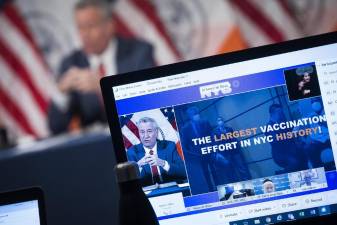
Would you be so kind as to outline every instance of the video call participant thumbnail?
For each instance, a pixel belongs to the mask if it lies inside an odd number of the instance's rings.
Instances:
[[[255,195],[254,187],[250,181],[246,182],[244,182],[231,184],[222,186],[219,186],[218,189],[219,197],[220,201],[224,201],[238,199],[253,196]],[[223,196],[220,195],[223,194]]]
[[[303,187],[308,187],[306,188],[310,187],[314,188],[316,187],[320,187],[320,184],[316,182],[315,183],[314,174],[311,170],[305,170],[307,171],[303,171],[302,175],[303,177],[303,181],[302,181],[300,186]]]
[[[299,67],[295,69],[285,71],[285,78],[289,96],[289,99],[292,101],[310,97],[321,96],[316,70],[314,65],[309,65],[307,66]]]
[[[275,192],[275,185],[271,179],[265,179],[263,182],[263,188],[264,194],[267,194]]]
[[[156,121],[152,118],[148,117],[142,117],[137,124],[141,143],[133,146],[127,150],[127,154],[128,160],[137,162],[139,167],[143,186],[152,185],[158,183],[163,183],[175,181],[178,183],[182,183],[186,178],[184,163],[178,153],[175,142],[164,140],[159,140],[158,137],[159,128]]]

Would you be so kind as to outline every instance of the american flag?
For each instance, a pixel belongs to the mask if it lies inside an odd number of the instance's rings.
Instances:
[[[49,133],[46,121],[46,116],[50,97],[52,93],[57,91],[51,75],[38,47],[32,35],[23,18],[14,4],[10,1],[4,1],[0,7],[0,87],[0,116],[8,129],[14,132],[19,136],[24,135],[31,135],[37,137],[46,137]]]
[[[121,128],[123,136],[124,144],[126,150],[132,146],[140,143],[139,133],[137,126],[137,122],[143,117],[149,117],[153,119],[157,122],[159,129],[158,140],[166,140],[175,142],[179,153],[182,157],[182,154],[177,126],[174,114],[174,110],[173,107],[168,107],[166,108],[156,109],[132,114],[121,116],[120,119]]]
[[[115,0],[113,9],[115,13],[116,31],[122,35],[146,40],[154,46],[157,64],[161,65],[240,49],[292,39],[304,36],[336,30],[337,26],[337,17],[335,12],[337,1],[331,0],[310,0],[304,1],[282,0],[214,0],[210,1],[198,0]],[[58,94],[50,71],[57,71],[54,67],[60,63],[63,58],[79,45],[79,41],[74,24],[73,7],[77,0],[24,0],[8,1],[0,0],[0,116],[8,129],[18,137],[26,135],[32,135],[38,137],[44,137],[49,135],[46,115],[49,101],[51,97]],[[32,15],[42,15],[45,17],[32,17]],[[73,39],[73,43],[69,43],[69,36]],[[130,137],[129,141],[137,140]]]

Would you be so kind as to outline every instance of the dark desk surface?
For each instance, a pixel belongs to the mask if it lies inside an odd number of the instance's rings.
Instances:
[[[48,225],[110,225],[117,224],[118,191],[113,172],[113,168],[115,164],[115,159],[112,147],[110,134],[105,132],[94,133],[78,136],[69,136],[59,137],[42,141],[30,146],[12,148],[0,151],[0,192],[13,189],[17,189],[32,186],[40,186],[44,190],[46,203]]]

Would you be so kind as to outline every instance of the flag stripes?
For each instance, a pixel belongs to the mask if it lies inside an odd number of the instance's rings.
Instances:
[[[43,111],[45,112],[47,109],[47,102],[43,97],[42,92],[41,92],[37,89],[36,85],[32,79],[31,74],[25,67],[22,63],[20,59],[10,50],[0,36],[0,55],[2,60],[10,67],[15,71],[15,74],[17,74],[17,78],[21,79],[30,90],[32,95],[33,95],[38,107]]]
[[[149,22],[152,23],[154,27],[158,32],[163,40],[171,50],[175,56],[178,60],[181,59],[181,56],[166,30],[161,20],[157,14],[156,10],[150,1],[136,0],[131,0],[131,1],[139,10],[143,12],[143,14],[147,17]]]
[[[284,34],[280,32],[280,30],[275,27],[265,15],[259,11],[257,7],[249,1],[247,0],[235,0],[231,2],[240,9],[245,15],[247,17],[268,37],[274,42],[280,42],[285,40]]]
[[[22,19],[18,10],[13,4],[5,4],[4,8],[2,9],[2,13],[3,11],[5,17],[12,23],[13,23],[13,26],[18,28],[17,30],[25,37],[31,46],[33,51],[35,52],[36,57],[38,57],[41,63],[43,63],[46,68],[47,68],[46,62],[45,61],[41,55],[38,47],[33,38],[32,34]]]
[[[1,9],[0,14],[0,69],[1,73],[0,82],[0,89],[1,93],[0,102],[0,115],[5,122],[8,129],[17,137],[27,135],[31,135],[37,137],[45,137],[49,135],[49,131],[47,125],[47,112],[50,98],[52,94],[58,93],[55,83],[50,75],[44,60],[34,40],[30,30],[16,8],[12,1],[8,1]]]

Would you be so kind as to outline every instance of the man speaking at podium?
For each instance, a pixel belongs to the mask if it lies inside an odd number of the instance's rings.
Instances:
[[[179,155],[176,146],[174,142],[165,140],[158,140],[159,127],[154,119],[149,117],[144,117],[139,120],[137,124],[141,143],[133,146],[127,150],[127,154],[128,160],[137,162],[139,167],[143,185],[145,186],[160,183],[175,181],[179,183],[184,181],[186,178],[185,169],[183,161]]]
[[[105,114],[101,97],[101,93],[99,83],[100,78],[106,75],[110,75],[152,67],[154,66],[153,53],[153,49],[151,45],[139,40],[122,38],[115,35],[114,30],[113,18],[111,4],[103,0],[81,0],[75,5],[74,14],[75,22],[78,29],[80,38],[82,43],[82,48],[73,52],[61,62],[60,75],[58,81],[58,86],[63,95],[53,99],[49,111],[49,123],[52,133],[56,134],[83,128],[98,122],[105,122]]]

